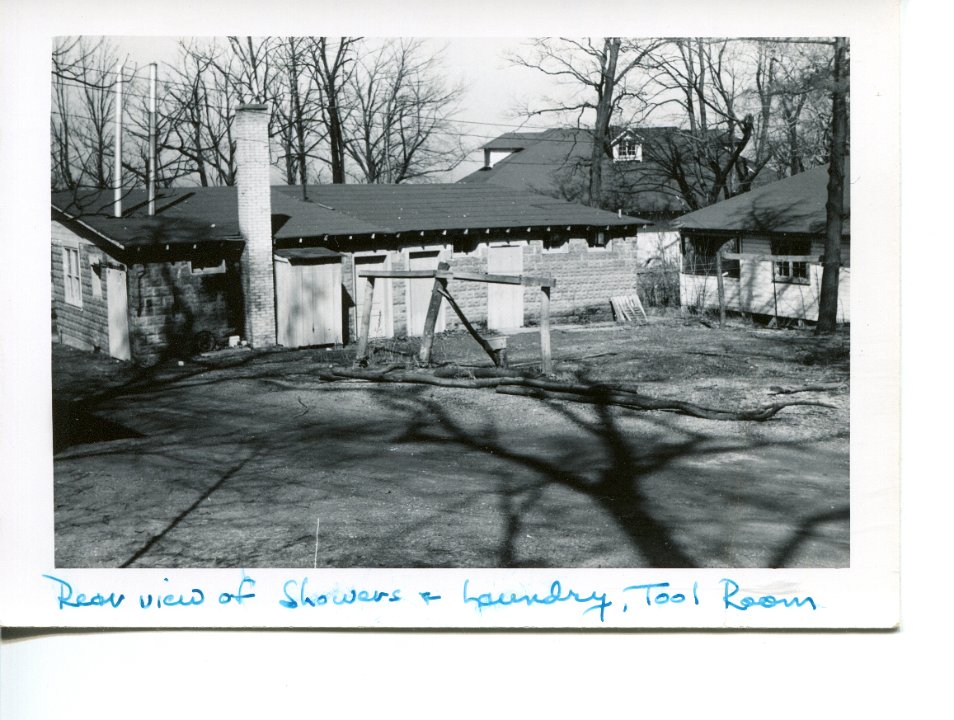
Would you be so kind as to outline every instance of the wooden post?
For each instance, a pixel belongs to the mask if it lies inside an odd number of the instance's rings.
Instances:
[[[546,375],[552,374],[552,363],[550,339],[550,288],[545,286],[541,288],[543,294],[542,296],[540,326],[540,339],[542,362],[542,372]]]
[[[367,277],[367,287],[365,293],[364,304],[360,321],[359,334],[359,342],[356,355],[356,360],[360,362],[367,359],[367,354],[373,298],[375,283],[375,277]]]
[[[725,298],[724,283],[722,269],[721,245],[716,251],[715,255],[719,310],[719,319],[720,327],[724,327],[725,323]]]
[[[435,327],[443,298],[443,291],[446,285],[446,279],[436,276],[425,321],[424,329],[419,356],[419,363],[424,366],[429,364],[433,344]],[[449,270],[450,266],[447,262],[440,262],[438,266],[438,272]]]

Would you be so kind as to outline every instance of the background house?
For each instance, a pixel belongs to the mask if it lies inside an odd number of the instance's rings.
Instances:
[[[653,224],[641,231],[637,252],[639,265],[644,266],[665,256],[678,257],[678,235],[669,223],[689,209],[676,184],[648,150],[670,146],[670,138],[679,132],[673,127],[617,129],[611,131],[612,142],[602,166],[603,189],[600,203],[602,207],[651,220]],[[536,132],[506,133],[482,146],[484,167],[461,179],[460,183],[497,185],[539,193],[574,201],[582,200],[588,186],[592,149],[592,131],[581,128],[555,128]]]
[[[722,259],[722,269],[727,309],[740,312],[815,321],[817,317],[822,271],[820,260],[825,244],[828,168],[827,164],[761,187],[681,217],[677,222],[680,228],[682,260],[680,283],[681,302],[684,307],[718,308],[716,273],[716,252],[742,254],[741,259]],[[844,210],[841,248],[842,266],[839,277],[838,321],[850,321],[850,183],[846,182],[844,188]],[[775,259],[771,256],[812,257],[812,262]]]
[[[306,186],[270,186],[266,107],[249,105],[237,113],[239,187],[163,189],[151,217],[145,192],[133,192],[124,197],[121,217],[114,217],[112,191],[53,193],[52,244],[53,304],[61,340],[80,347],[99,349],[121,359],[153,360],[240,335],[255,347],[279,344],[291,347],[351,342],[357,335],[365,282],[358,274],[361,269],[432,269],[445,260],[459,270],[554,276],[557,280],[550,311],[553,318],[611,317],[609,297],[636,293],[636,229],[647,221],[492,184]],[[517,328],[536,320],[541,294],[530,288],[451,281],[450,290],[471,321],[491,329]],[[431,280],[385,280],[375,289],[371,337],[421,334],[432,285]],[[438,321],[438,330],[455,325],[457,318],[449,314]]]

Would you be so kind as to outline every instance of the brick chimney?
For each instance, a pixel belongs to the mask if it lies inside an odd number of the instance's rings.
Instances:
[[[235,119],[238,205],[239,230],[245,241],[241,259],[245,320],[245,338],[252,347],[262,347],[276,344],[275,282],[274,278],[269,169],[270,165],[268,138],[269,107],[265,105],[245,105],[238,108]]]

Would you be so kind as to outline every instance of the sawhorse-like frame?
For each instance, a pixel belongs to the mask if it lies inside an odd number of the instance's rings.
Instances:
[[[360,272],[359,276],[368,280],[360,324],[360,335],[356,359],[360,362],[367,359],[372,304],[376,279],[435,279],[426,317],[419,357],[420,364],[427,366],[430,362],[436,325],[441,303],[445,299],[460,319],[463,325],[490,357],[496,366],[501,366],[502,353],[477,332],[447,289],[448,281],[454,279],[465,281],[538,287],[542,290],[540,324],[540,337],[542,368],[544,374],[552,374],[552,361],[550,339],[550,290],[556,286],[555,278],[451,271],[449,263],[441,262],[436,270],[415,270],[403,271],[371,270]]]

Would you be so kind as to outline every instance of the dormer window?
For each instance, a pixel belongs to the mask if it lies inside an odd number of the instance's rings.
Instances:
[[[617,143],[614,149],[614,161],[631,161],[642,162],[642,146],[633,135],[624,135]]]

